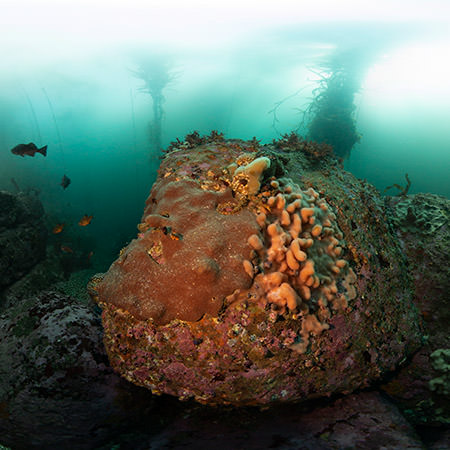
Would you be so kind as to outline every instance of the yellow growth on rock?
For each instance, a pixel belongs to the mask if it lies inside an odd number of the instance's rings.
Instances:
[[[232,190],[239,195],[243,196],[254,195],[260,190],[260,179],[263,172],[270,167],[270,159],[266,157],[259,157],[248,163],[249,164],[242,165],[233,170],[233,176],[231,186]]]
[[[299,341],[289,348],[296,351],[305,352],[309,344],[310,335],[318,335],[329,327],[327,322],[332,315],[344,310],[356,295],[355,283],[356,276],[341,255],[344,247],[343,236],[337,225],[336,216],[323,198],[313,188],[303,191],[289,179],[279,179],[270,181],[271,194],[265,193],[264,201],[267,205],[263,212],[256,213],[256,220],[261,232],[249,237],[248,242],[251,249],[249,260],[244,261],[244,270],[253,278],[252,297],[260,300],[279,315],[291,314],[301,321],[301,330],[298,337]],[[258,158],[251,163],[236,170],[234,174],[254,174],[252,193],[259,185],[259,176],[267,166],[264,159]]]
[[[264,247],[262,241],[255,233],[248,238],[248,242],[251,247],[255,250],[260,250]]]
[[[243,265],[245,272],[250,276],[248,277],[253,278],[254,274],[254,270],[253,265],[249,260],[245,260],[243,261]]]

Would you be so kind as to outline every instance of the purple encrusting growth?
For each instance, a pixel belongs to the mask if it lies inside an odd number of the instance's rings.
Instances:
[[[260,236],[264,236],[264,217],[258,216],[266,207],[268,220],[281,221],[286,214],[273,215],[266,200],[276,195],[290,195],[288,186],[298,186],[304,197],[314,194],[327,213],[329,236],[320,232],[309,235],[318,242],[314,251],[303,248],[315,267],[315,278],[310,280],[311,293],[298,291],[297,275],[302,282],[308,279],[298,274],[308,263],[288,261],[289,268],[275,268],[264,262],[264,249],[257,256],[259,241],[249,227],[250,245],[231,257],[250,260],[235,269],[237,275],[256,273],[247,285],[219,300],[222,306],[213,313],[207,311],[196,320],[183,319],[182,313],[172,312],[172,317],[160,306],[165,321],[143,314],[138,302],[128,302],[134,309],[129,312],[119,298],[111,299],[111,293],[127,292],[111,274],[106,283],[99,279],[92,285],[94,296],[103,309],[104,341],[112,367],[129,381],[158,393],[167,393],[183,399],[194,398],[201,403],[212,404],[255,405],[302,400],[339,393],[347,393],[369,385],[397,367],[409,355],[419,347],[421,340],[420,320],[412,301],[411,283],[405,262],[396,238],[388,228],[382,201],[374,188],[343,171],[332,158],[314,162],[304,154],[286,147],[269,145],[258,147],[234,140],[204,144],[187,152],[183,147],[166,155],[161,166],[159,179],[149,199],[154,199],[165,185],[185,187],[196,193],[194,182],[210,197],[209,191],[227,193],[231,187],[236,195],[227,197],[227,207],[220,211],[231,219],[253,217],[247,211],[254,212],[261,227]],[[265,275],[257,270],[280,271],[286,289],[276,298],[275,289],[263,291]],[[133,251],[137,244],[133,242],[127,252],[127,273],[135,273],[133,288],[145,282],[147,272],[138,265],[133,265]],[[254,195],[245,190],[247,185],[256,186],[251,173],[245,171],[252,161],[259,162],[264,174],[259,192]],[[178,246],[164,261],[168,268],[180,250],[189,244],[188,238],[174,242],[161,235],[161,249]],[[143,232],[154,237],[160,232],[153,212],[152,222],[140,224]],[[236,247],[235,235],[220,235],[224,248]],[[343,248],[335,253],[345,261],[321,257],[336,245]],[[198,279],[209,289],[214,277]],[[170,219],[176,224],[176,209],[170,209]],[[320,299],[323,291],[328,297],[328,304]],[[159,201],[169,205],[168,199],[160,196]],[[216,266],[216,276],[221,273],[222,266]],[[170,299],[171,293],[169,285],[165,295]],[[325,264],[339,264],[342,270]],[[120,272],[123,262],[113,269]],[[304,327],[309,317],[311,328]],[[260,241],[266,247],[270,239]],[[166,220],[161,212],[158,221]],[[304,225],[302,233],[308,233],[308,228]],[[284,185],[285,193],[277,194]],[[179,273],[180,280],[186,275]]]
[[[398,333],[398,340],[392,340],[383,344],[384,337],[392,334],[392,330],[385,329],[385,334],[373,333],[372,338],[377,337],[377,343],[360,333],[361,313],[359,308],[332,319],[330,331],[319,336],[307,354],[300,354],[289,349],[297,333],[299,324],[294,321],[279,324],[268,322],[266,312],[253,305],[242,305],[225,314],[221,319],[208,318],[196,323],[176,322],[160,327],[155,326],[149,321],[137,321],[125,312],[106,306],[103,312],[107,349],[113,368],[135,384],[146,386],[156,393],[168,393],[184,399],[195,397],[198,401],[206,403],[261,404],[277,401],[293,401],[340,392],[348,392],[360,387],[366,387],[384,371],[393,369],[398,362],[398,355],[408,353],[409,323],[401,323],[404,333]],[[130,355],[129,349],[135,350]]]

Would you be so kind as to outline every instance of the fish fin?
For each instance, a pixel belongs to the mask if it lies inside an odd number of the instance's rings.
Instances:
[[[44,155],[45,157],[47,154],[47,145],[44,146],[37,151]]]

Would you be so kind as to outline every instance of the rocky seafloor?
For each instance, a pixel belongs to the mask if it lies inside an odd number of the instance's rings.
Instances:
[[[201,327],[204,304],[198,302],[182,316],[171,304],[150,312],[151,322],[128,306],[129,329],[150,325],[153,338],[171,328],[201,332],[194,351],[182,341],[159,340],[151,355],[163,361],[157,366],[123,356],[142,351],[140,336],[121,340],[113,339],[105,301],[100,303],[107,332],[104,348],[101,310],[86,294],[86,285],[96,268],[76,268],[70,275],[46,248],[42,206],[36,198],[0,192],[0,203],[8,206],[0,210],[0,280],[0,443],[12,449],[94,448],[278,448],[282,449],[385,448],[448,448],[450,353],[448,330],[448,301],[449,200],[428,193],[381,198],[375,188],[344,171],[334,159],[320,153],[318,148],[302,148],[299,142],[282,141],[262,147],[256,142],[216,139],[180,142],[163,160],[159,181],[152,193],[134,244],[123,252],[118,259],[147,243],[151,262],[158,259],[158,271],[169,257],[161,248],[183,244],[188,245],[189,228],[183,229],[171,209],[164,185],[203,187],[199,194],[223,195],[227,219],[243,212],[252,225],[243,241],[260,232],[260,241],[269,249],[274,247],[264,229],[279,223],[277,237],[288,227],[285,212],[264,206],[265,220],[257,219],[265,199],[292,195],[284,180],[289,177],[307,199],[306,210],[326,204],[335,217],[315,216],[332,230],[327,237],[313,232],[306,216],[302,232],[330,245],[335,238],[343,250],[330,262],[346,259],[344,274],[333,285],[324,269],[315,273],[325,280],[309,293],[294,278],[309,283],[299,273],[308,261],[323,253],[305,248],[305,262],[287,255],[289,245],[282,252],[289,265],[280,258],[268,266],[269,254],[252,250],[254,277],[247,276],[242,260],[234,269],[240,276],[233,289],[251,289],[255,281],[282,271],[284,283],[293,286],[295,301],[279,292],[292,292],[271,284],[263,296],[273,300],[257,307],[246,304],[244,312],[251,319],[243,324],[240,297],[233,296],[228,317],[223,307],[208,309],[211,323]],[[168,385],[165,363],[172,358],[208,378],[205,367],[216,363],[209,391],[201,378],[197,383],[176,373]],[[271,160],[257,176],[259,188],[249,193],[241,181],[250,171],[245,169],[260,157]],[[206,366],[199,355],[212,354],[215,335],[209,327],[221,319],[227,341]],[[312,314],[322,326],[305,332],[301,324]],[[260,335],[252,327],[251,316],[269,324]],[[200,273],[198,282],[207,290],[211,279],[206,271]],[[104,301],[122,288],[114,285],[103,290]],[[329,294],[328,309],[320,308],[320,295]],[[241,394],[231,391],[230,367]],[[345,285],[345,276],[351,267],[357,279]],[[242,245],[232,252],[250,252],[253,246]],[[152,199],[157,199],[165,211],[155,209]],[[165,212],[173,217],[173,224],[166,223]],[[158,378],[158,370],[165,371],[166,379]],[[267,370],[277,382],[268,383]],[[298,233],[292,240],[309,238]],[[238,160],[237,167],[222,171]],[[187,399],[182,402],[165,392]],[[251,354],[248,345],[260,350]],[[218,364],[226,358],[234,362]]]

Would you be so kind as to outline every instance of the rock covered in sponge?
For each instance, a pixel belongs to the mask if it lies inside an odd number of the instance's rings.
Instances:
[[[92,284],[91,291],[102,308],[106,347],[112,367],[130,381],[158,393],[167,393],[183,399],[193,398],[202,403],[243,405],[304,400],[365,387],[396,367],[402,359],[416,349],[421,338],[417,313],[411,304],[411,291],[398,243],[384,224],[382,203],[375,189],[358,181],[331,162],[319,170],[300,154],[268,145],[258,149],[253,142],[222,141],[203,143],[194,149],[174,148],[163,159],[157,180],[148,199],[137,238],[124,250],[105,276]],[[239,173],[250,174],[259,190],[248,189],[250,177],[239,177]],[[254,165],[267,169],[247,170]]]
[[[242,268],[242,263],[248,251],[247,240],[257,229],[256,219],[250,211],[242,210],[232,215],[221,214],[216,209],[218,204],[232,198],[228,192],[212,192],[201,189],[196,182],[187,180],[173,181],[166,178],[156,183],[148,199],[140,229],[142,233],[122,253],[106,274],[98,290],[100,296],[117,307],[127,310],[138,319],[152,318],[155,323],[162,324],[175,319],[197,321],[207,314],[216,317],[223,304],[223,298],[235,290],[247,288],[251,282]]]
[[[335,215],[325,200],[313,188],[303,191],[289,179],[283,179],[271,184],[275,191],[266,201],[267,208],[265,213],[259,213],[257,220],[260,227],[259,233],[249,236],[248,243],[253,249],[251,261],[244,261],[245,266],[253,265],[253,272],[257,274],[254,281],[255,290],[259,290],[256,296],[262,299],[263,304],[268,303],[274,305],[281,314],[287,309],[291,311],[301,311],[304,316],[301,332],[301,341],[291,346],[297,351],[304,352],[308,346],[310,333],[318,334],[329,327],[327,322],[333,310],[344,310],[348,305],[348,300],[353,300],[357,293],[351,285],[356,282],[356,277],[352,269],[347,269],[347,260],[341,259],[343,235],[337,224]],[[347,289],[338,292],[337,284],[341,278],[340,272],[344,272],[349,285]],[[247,273],[251,272],[246,268]]]
[[[259,157],[246,164],[241,165],[234,170],[232,170],[233,177],[232,188],[237,195],[254,195],[260,190],[260,180],[264,171],[270,167],[270,159],[266,157]]]

